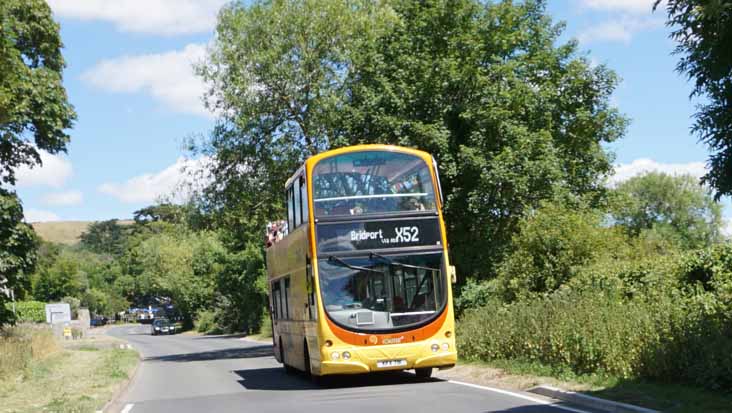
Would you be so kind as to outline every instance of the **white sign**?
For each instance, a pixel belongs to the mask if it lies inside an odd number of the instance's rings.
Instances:
[[[54,304],[46,304],[45,308],[46,314],[46,322],[53,324],[67,322],[71,322],[71,314],[70,305],[67,303],[56,303]]]

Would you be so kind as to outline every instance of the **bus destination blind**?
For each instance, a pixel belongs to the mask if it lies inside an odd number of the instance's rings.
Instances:
[[[323,223],[316,226],[318,249],[321,252],[331,252],[399,248],[421,246],[440,245],[440,237],[438,219],[429,219],[405,220],[390,220],[342,223]]]

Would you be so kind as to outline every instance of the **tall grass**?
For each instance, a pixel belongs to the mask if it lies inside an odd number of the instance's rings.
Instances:
[[[43,359],[52,354],[59,351],[59,347],[50,329],[44,326],[18,325],[20,326],[10,327],[4,329],[0,329],[0,377],[8,377],[18,373],[26,369],[32,360],[36,360]]]

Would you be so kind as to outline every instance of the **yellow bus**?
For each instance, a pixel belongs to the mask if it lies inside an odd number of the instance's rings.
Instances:
[[[295,172],[285,185],[288,215],[286,224],[280,224],[284,234],[267,234],[273,242],[266,250],[270,309],[273,327],[274,355],[289,371],[300,370],[315,377],[338,374],[358,374],[378,371],[414,369],[418,377],[429,377],[434,369],[453,367],[457,360],[452,292],[456,269],[449,262],[445,227],[442,215],[442,198],[437,167],[434,157],[423,151],[388,145],[358,145],[325,152],[311,157]],[[277,231],[275,224],[268,231]]]

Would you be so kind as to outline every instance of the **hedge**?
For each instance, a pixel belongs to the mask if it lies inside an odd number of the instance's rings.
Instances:
[[[16,322],[27,322],[42,323],[46,322],[45,307],[46,303],[37,301],[20,301],[15,303],[16,313]],[[6,308],[12,312],[12,303],[6,303]]]

